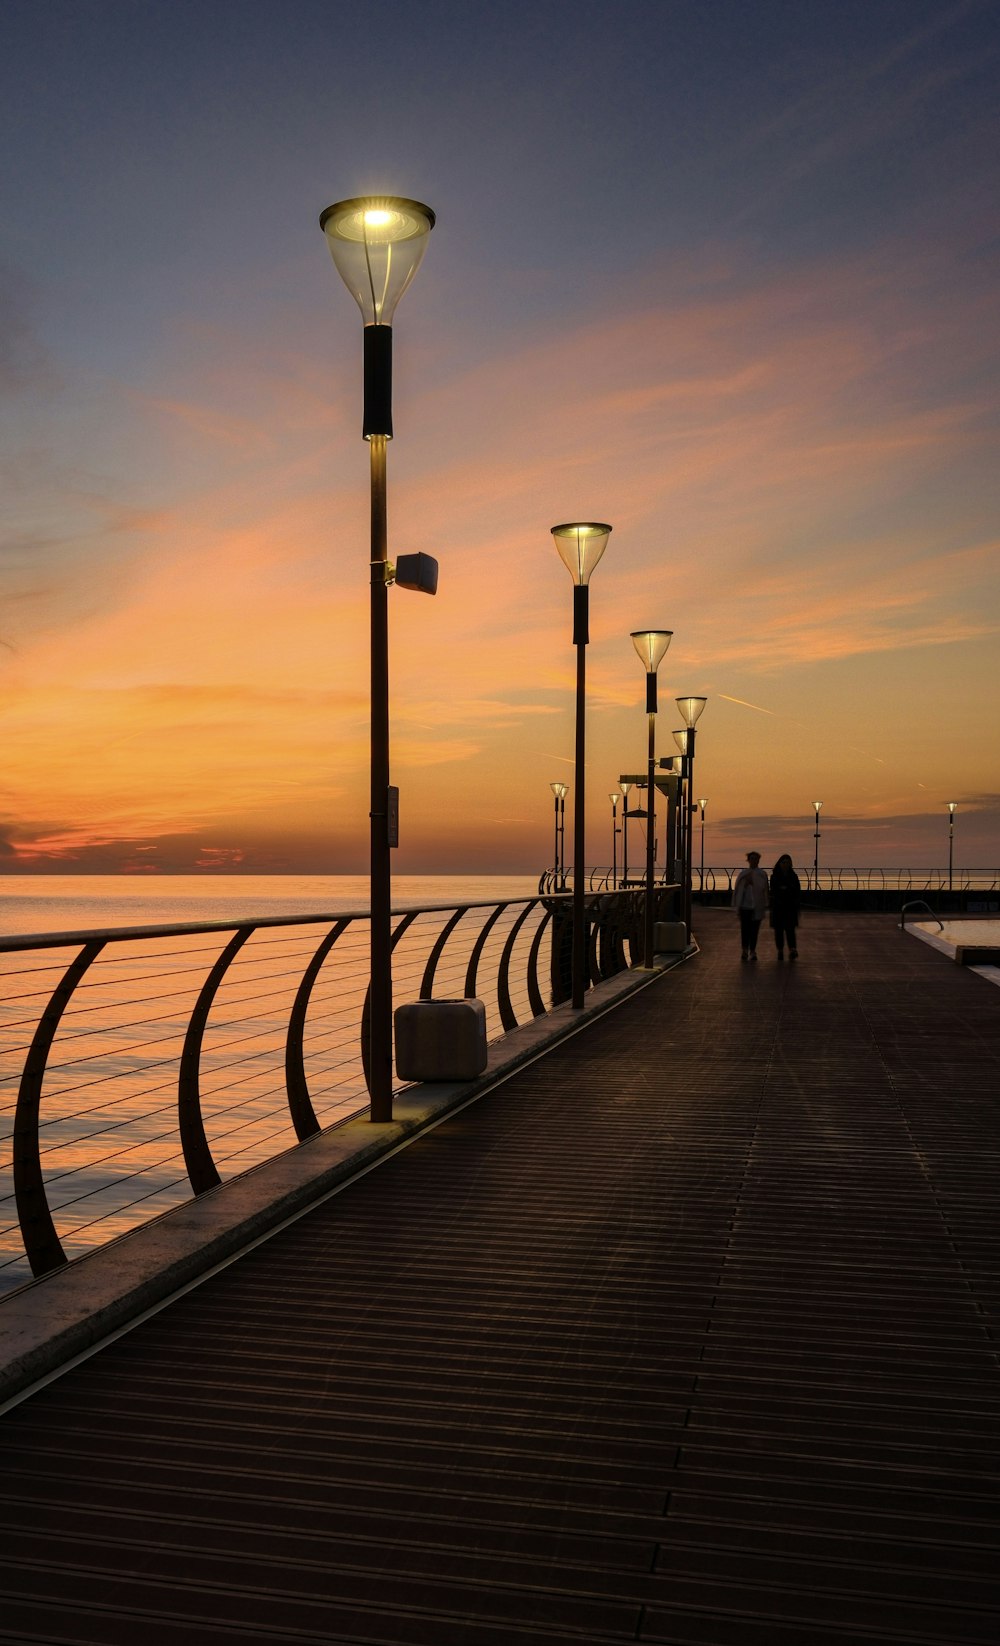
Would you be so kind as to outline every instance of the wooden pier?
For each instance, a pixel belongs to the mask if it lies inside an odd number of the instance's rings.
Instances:
[[[639,1641],[675,1646],[965,1646],[1000,1639],[1000,989],[899,931],[892,915],[810,915],[797,962],[778,964],[763,932],[757,965],[740,964],[735,918],[707,909],[694,922],[701,953],[371,1171],[328,1203],[0,1418],[0,1641],[36,1646],[259,1646],[274,1642],[398,1646],[532,1646]]]

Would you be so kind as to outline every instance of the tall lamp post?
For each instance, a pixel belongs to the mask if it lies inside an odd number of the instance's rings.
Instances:
[[[949,891],[952,891],[953,873],[954,818],[958,803],[954,802],[947,803],[949,815],[949,849],[948,872],[948,883]]]
[[[820,814],[823,804],[822,800],[812,802],[815,813],[814,852],[814,882],[816,891],[819,891],[818,872],[820,830],[819,826]]]
[[[609,793],[609,798],[612,808],[612,889],[617,889],[617,842],[619,830],[617,820],[617,805],[621,797],[617,792]]]
[[[705,896],[705,812],[708,802],[708,798],[700,798],[697,802],[700,812],[701,819],[700,842],[700,890],[703,901]]]
[[[603,523],[581,522],[558,525],[550,529],[559,555],[572,577],[574,586],[573,639],[577,654],[575,729],[574,861],[573,898],[572,1009],[583,1009],[586,986],[586,935],[584,927],[585,821],[585,715],[586,647],[589,642],[589,581],[606,548],[612,527]]]
[[[644,918],[643,967],[651,970],[653,963],[653,900],[655,801],[655,724],[657,709],[657,670],[669,646],[674,631],[650,630],[631,632],[631,638],[636,652],[646,671],[646,710],[648,722],[647,828]]]
[[[554,797],[554,890],[560,890],[562,881],[560,844],[564,828],[565,797],[568,792],[568,786],[560,782],[551,782],[550,787]]]
[[[692,911],[692,878],[693,828],[695,807],[694,790],[694,774],[696,739],[696,726],[708,699],[703,696],[683,696],[674,699],[686,726],[685,746],[682,750],[685,760],[687,787],[685,814],[685,921],[689,943],[691,939]]]
[[[628,781],[620,781],[623,805],[622,840],[623,850],[622,873],[622,882],[627,888],[628,880],[628,855],[627,851],[628,837],[628,820],[629,816],[628,801],[629,792],[634,785]]]
[[[394,573],[387,560],[386,447],[393,434],[391,413],[392,323],[397,303],[418,269],[436,218],[432,210],[419,202],[390,196],[344,200],[328,207],[319,218],[336,268],[361,310],[363,321],[364,412],[362,433],[370,448],[371,549],[370,648],[371,700],[370,771],[370,857],[371,965],[369,1043],[370,1116],[373,1123],[392,1120],[391,846],[395,844],[395,793],[389,790],[388,584]],[[434,590],[417,580],[412,586]]]

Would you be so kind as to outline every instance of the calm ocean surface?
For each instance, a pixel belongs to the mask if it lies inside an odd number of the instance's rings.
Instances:
[[[249,917],[357,912],[368,908],[368,876],[113,876],[19,875],[0,877],[0,937],[124,926],[240,919]],[[398,908],[532,896],[537,888],[537,876],[396,876],[393,885],[393,905]]]

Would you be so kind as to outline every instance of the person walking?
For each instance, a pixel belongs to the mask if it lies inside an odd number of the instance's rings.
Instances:
[[[770,880],[770,924],[773,929],[778,961],[784,960],[784,945],[787,940],[789,957],[792,961],[798,957],[797,938],[801,890],[801,884],[789,854],[783,854],[776,862]]]
[[[732,899],[732,906],[739,915],[742,950],[740,958],[744,961],[757,961],[756,947],[760,925],[767,911],[769,886],[767,874],[759,868],[760,854],[753,850],[746,854],[748,867],[740,872],[735,883]]]

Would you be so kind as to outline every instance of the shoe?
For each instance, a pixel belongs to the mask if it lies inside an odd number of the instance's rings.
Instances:
[[[776,957],[779,962],[783,962],[785,957],[784,956],[784,951],[782,948],[778,948],[776,952]]]
[[[748,958],[751,962],[755,962],[757,960],[757,956],[756,951],[751,951]]]
[[[798,951],[795,949],[791,949],[789,952],[789,959],[794,960],[798,958]]]
[[[741,961],[747,961],[749,957],[748,952],[745,948],[741,953]]]

